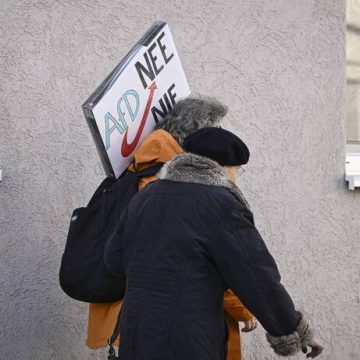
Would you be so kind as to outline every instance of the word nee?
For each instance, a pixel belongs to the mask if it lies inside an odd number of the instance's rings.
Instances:
[[[159,36],[150,46],[147,51],[143,54],[145,60],[146,66],[139,61],[136,62],[135,65],[136,70],[145,90],[147,87],[147,83],[145,79],[144,75],[151,81],[153,81],[157,75],[161,72],[174,56],[173,52],[168,57],[165,51],[166,51],[166,46],[161,41],[165,35],[163,31]],[[158,60],[158,56],[156,54],[156,49],[160,49],[161,56],[163,61],[163,63],[159,66]]]

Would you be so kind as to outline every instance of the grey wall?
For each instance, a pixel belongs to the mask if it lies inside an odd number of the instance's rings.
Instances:
[[[243,137],[252,151],[247,173],[238,182],[252,205],[257,224],[277,261],[286,286],[297,304],[312,318],[325,349],[322,359],[360,359],[360,242],[360,193],[347,190],[344,181],[345,141],[345,0],[198,1],[122,1],[96,0],[38,1],[2,0],[0,10],[1,108],[0,169],[4,169],[4,179],[0,186],[0,299],[0,350],[2,359],[94,359],[105,358],[105,352],[92,352],[85,347],[87,305],[68,299],[58,286],[58,271],[72,209],[85,204],[102,176],[97,153],[81,111],[81,104],[155,19],[168,20],[193,92],[216,96],[231,108],[224,125]],[[245,359],[276,359],[264,338],[264,330],[242,336]]]

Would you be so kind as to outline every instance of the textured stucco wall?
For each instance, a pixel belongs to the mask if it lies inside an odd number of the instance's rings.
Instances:
[[[0,4],[1,93],[0,168],[4,170],[4,178],[0,186],[0,359],[105,359],[105,351],[90,351],[84,346],[86,328],[87,306],[67,298],[58,286],[58,271],[72,209],[85,204],[102,176],[97,154],[81,110],[81,104],[155,19],[162,19],[169,22],[193,92],[216,96],[231,108],[225,125],[243,137],[252,149],[247,173],[238,182],[252,205],[257,224],[278,262],[284,283],[296,302],[312,318],[325,349],[322,359],[360,359],[360,235],[360,193],[347,191],[344,181],[345,134],[345,0],[243,0],[219,1],[161,0],[152,2],[95,0],[34,1],[2,0]],[[264,338],[264,331],[260,329],[243,336],[244,359],[276,359]],[[304,358],[300,353],[294,359]]]

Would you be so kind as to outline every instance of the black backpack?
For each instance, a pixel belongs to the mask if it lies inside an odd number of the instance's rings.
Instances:
[[[138,190],[139,178],[155,175],[160,169],[162,165],[156,165],[139,172],[125,172],[117,179],[107,177],[96,190],[87,206],[75,209],[72,215],[64,253],[62,258],[59,276],[60,286],[67,295],[77,300],[92,303],[114,302],[123,299],[125,292],[125,278],[116,277],[108,271],[103,261],[104,248],[107,241],[110,237],[123,210]]]

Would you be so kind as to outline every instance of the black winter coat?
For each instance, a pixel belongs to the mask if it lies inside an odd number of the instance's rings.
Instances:
[[[190,154],[178,155],[163,171],[161,179],[149,185],[135,196],[122,216],[117,229],[106,250],[104,259],[109,270],[115,274],[126,276],[127,285],[121,317],[121,336],[120,359],[128,360],[224,360],[226,355],[226,330],[223,315],[223,293],[229,287],[257,318],[268,333],[275,337],[294,333],[301,321],[301,313],[297,312],[290,297],[280,282],[280,276],[275,262],[254,225],[253,216],[237,187],[230,183],[219,166],[213,161]]]

